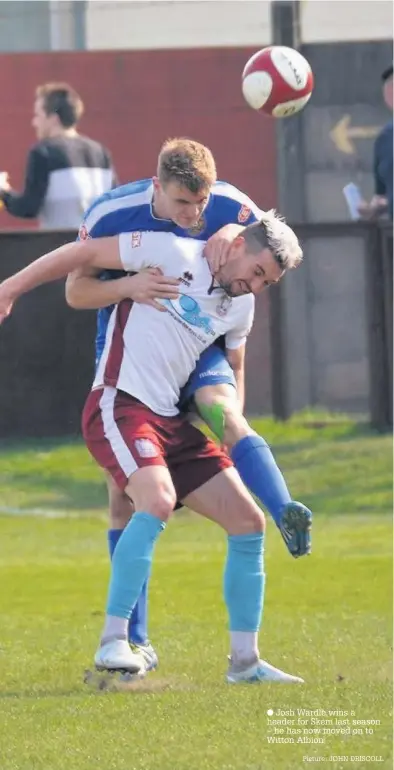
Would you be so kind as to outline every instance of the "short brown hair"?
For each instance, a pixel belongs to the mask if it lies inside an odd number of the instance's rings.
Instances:
[[[66,83],[47,83],[36,88],[36,98],[42,99],[44,109],[47,115],[56,114],[64,128],[69,128],[77,124],[83,114],[84,108],[82,100],[78,94],[71,86]]]
[[[157,174],[160,182],[164,185],[173,180],[193,193],[198,193],[202,188],[211,187],[217,180],[215,161],[209,148],[195,141],[185,138],[168,139],[162,147],[159,156]]]
[[[277,214],[275,210],[272,209],[263,213],[260,221],[247,226],[241,234],[244,237],[247,251],[251,254],[255,254],[266,248],[270,250],[274,258],[280,267],[284,270],[295,268],[300,264],[303,258],[303,253],[297,237],[293,230],[289,227],[281,216]]]

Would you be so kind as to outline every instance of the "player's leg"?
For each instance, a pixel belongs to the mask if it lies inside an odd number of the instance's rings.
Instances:
[[[135,651],[144,654],[149,670],[156,668],[158,664],[158,657],[148,638],[148,595],[149,575],[142,588],[141,594],[132,612],[128,629],[128,639]],[[110,474],[106,472],[106,477],[109,502],[110,528],[108,532],[108,542],[110,557],[112,559],[115,548],[134,511],[134,507],[129,498],[116,484]]]
[[[127,668],[126,662],[128,658],[132,661],[132,657],[124,655],[124,645],[120,645],[118,641],[123,641],[127,636],[129,618],[141,594],[142,588],[150,575],[154,546],[156,541],[175,505],[176,499],[170,475],[166,467],[160,465],[137,468],[127,481],[126,491],[133,499],[135,506],[135,512],[124,530],[113,555],[111,577],[109,588],[105,623],[95,664],[100,668],[108,669],[121,667]],[[120,650],[122,666],[115,666]],[[145,672],[152,667],[145,664]]]
[[[244,483],[271,514],[281,533],[287,547],[292,556],[297,557],[310,553],[311,547],[311,538],[310,533],[312,516],[310,510],[300,502],[292,500],[283,475],[278,466],[267,442],[252,429],[240,411],[235,388],[227,383],[203,386],[195,392],[195,400],[199,413],[227,448]]]
[[[213,344],[201,357],[194,373],[186,387],[182,397],[186,402],[193,397],[195,404],[200,415],[221,442],[227,446],[233,461],[244,483],[271,514],[280,531],[291,554],[296,557],[309,553],[311,546],[310,534],[311,520],[311,513],[303,504],[292,500],[284,478],[266,441],[253,431],[242,414],[237,399],[234,375],[222,350]]]
[[[133,609],[150,572],[154,545],[176,503],[175,491],[163,457],[160,442],[149,424],[150,412],[141,403],[109,387],[91,392],[86,402],[83,415],[83,434],[89,450],[101,466],[111,473],[117,485],[133,500],[135,512],[120,537],[113,554],[105,623],[98,650],[95,657],[96,667],[102,670],[124,670],[134,673],[146,673],[146,663],[141,654],[132,651],[128,642],[128,624]]]
[[[299,683],[304,680],[277,669],[260,658],[258,643],[258,636],[263,612],[265,579],[264,566],[264,515],[247,491],[235,469],[230,468],[215,475],[200,487],[189,494],[183,501],[188,507],[218,523],[228,534],[227,558],[224,575],[224,597],[227,607],[229,619],[231,658],[226,680],[231,683],[275,681],[289,683]],[[190,472],[198,475],[198,469],[191,465]]]

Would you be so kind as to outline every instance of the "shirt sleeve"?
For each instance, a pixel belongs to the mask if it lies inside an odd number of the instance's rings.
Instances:
[[[111,172],[111,190],[119,186],[119,181],[117,173],[113,163],[112,157],[110,152],[105,148],[104,149],[105,160],[107,167]]]
[[[379,196],[386,196],[386,186],[380,175],[379,168],[381,162],[382,146],[382,137],[383,136],[379,135],[376,140],[374,146],[373,170],[374,174],[375,190],[375,194]]]
[[[111,168],[112,170],[112,181],[111,188],[113,189],[119,186],[119,179],[115,168],[112,164]]]
[[[237,219],[238,223],[242,224],[246,226],[254,223],[260,221],[262,217],[264,212],[258,207],[249,199],[248,203],[245,203],[239,206],[238,215]]]
[[[180,239],[170,233],[132,231],[134,232],[123,233],[119,235],[119,248],[120,258],[125,271],[127,272],[139,270],[149,267],[153,267],[160,266],[166,268],[171,264],[178,250]]]
[[[249,295],[241,300],[245,299],[245,303],[244,307],[240,313],[238,321],[236,321],[233,327],[225,334],[225,342],[226,348],[234,350],[244,345],[251,330],[254,321],[255,301],[253,295]]]
[[[218,203],[218,209],[222,226],[231,223],[240,224],[246,226],[261,220],[264,212],[245,194],[232,185],[219,182],[216,191]]]
[[[15,216],[23,218],[32,218],[36,217],[42,207],[47,190],[49,173],[47,157],[42,148],[36,147],[29,152],[27,162],[25,180],[25,185],[23,193],[19,193],[12,191],[4,192],[2,197],[5,207],[9,213]]]
[[[108,193],[105,193],[95,200],[85,214],[80,225],[77,240],[85,240],[91,238],[95,238],[117,236],[119,232],[116,219],[106,209],[105,203],[109,201]],[[104,210],[100,217],[100,210],[104,205]]]

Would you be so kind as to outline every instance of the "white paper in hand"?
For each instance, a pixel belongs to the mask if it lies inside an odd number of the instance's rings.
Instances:
[[[363,198],[359,189],[357,185],[353,183],[348,183],[343,189],[343,193],[345,197],[348,207],[350,215],[352,220],[356,220],[360,219],[360,214],[358,210],[359,206],[363,202]]]

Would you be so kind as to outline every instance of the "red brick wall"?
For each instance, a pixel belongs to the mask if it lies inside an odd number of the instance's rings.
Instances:
[[[35,86],[49,80],[67,80],[80,92],[86,104],[86,115],[81,124],[81,130],[107,145],[111,151],[122,182],[149,176],[154,172],[156,155],[163,140],[169,136],[188,135],[209,145],[216,156],[219,176],[237,185],[262,205],[269,206],[276,203],[274,140],[273,122],[249,109],[243,101],[240,85],[240,74],[251,50],[235,48],[162,51],[96,52],[37,54],[0,54],[1,119],[0,124],[0,170],[8,170],[13,185],[18,189],[22,184],[26,154],[35,139],[30,123]],[[19,226],[20,221],[1,213],[0,228]]]
[[[30,125],[35,86],[51,80],[66,80],[79,91],[85,102],[86,114],[81,124],[82,131],[105,144],[111,151],[121,182],[147,177],[155,173],[155,158],[165,137],[187,135],[209,145],[216,158],[219,178],[230,181],[248,194],[264,208],[276,205],[275,152],[273,121],[249,109],[243,101],[240,84],[240,76],[245,63],[253,51],[247,48],[194,50],[15,54],[0,55],[1,120],[0,125],[0,170],[9,171],[12,185],[18,190],[22,186],[26,154],[36,137]],[[249,409],[255,413],[268,408],[270,400],[268,323],[267,302],[261,299],[249,354],[255,375],[249,389]],[[3,210],[0,214],[0,229],[32,227],[32,223],[10,217]]]

